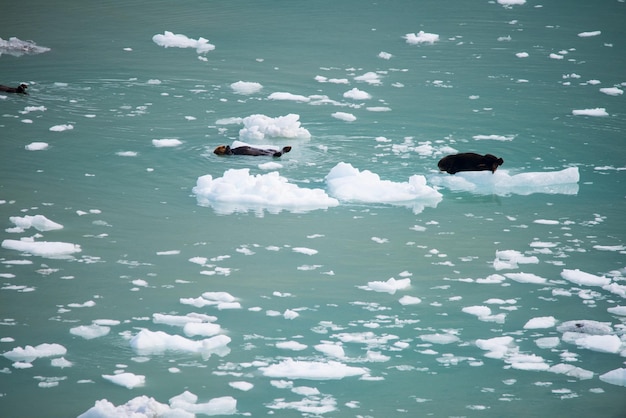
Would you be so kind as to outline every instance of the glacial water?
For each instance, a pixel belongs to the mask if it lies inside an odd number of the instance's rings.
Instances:
[[[408,417],[548,417],[569,416],[622,417],[626,414],[626,145],[626,25],[626,4],[622,1],[285,1],[25,1],[3,5],[0,27],[0,84],[28,84],[28,96],[0,92],[0,413],[7,417],[241,416]],[[498,171],[450,175],[437,171],[437,161],[447,154],[472,151],[505,159]],[[254,145],[293,146],[281,158],[213,155],[214,147],[239,141]],[[21,52],[12,37],[32,47]]]

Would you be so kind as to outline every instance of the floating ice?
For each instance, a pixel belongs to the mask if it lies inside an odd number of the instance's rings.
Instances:
[[[296,114],[290,114],[274,118],[264,115],[256,114],[240,119],[233,119],[231,123],[243,123],[244,127],[240,130],[239,135],[241,140],[253,140],[258,141],[267,138],[281,138],[308,139],[312,136],[309,131],[302,127],[299,120],[300,116]]]
[[[593,378],[594,373],[590,371],[568,364],[561,363],[550,367],[548,371],[553,373],[562,374],[568,376],[577,378],[581,380],[587,380]]]
[[[213,322],[217,320],[217,317],[207,315],[203,314],[193,313],[182,316],[178,315],[170,315],[157,313],[153,313],[153,322],[156,324],[167,324],[167,325],[184,327],[187,323],[192,323]]]
[[[103,378],[117,385],[132,389],[139,386],[143,386],[145,383],[145,376],[141,375],[137,375],[132,373],[127,372],[113,375],[102,375]]]
[[[431,334],[421,335],[419,338],[423,341],[435,344],[449,344],[459,342],[460,338],[455,335],[446,333],[447,334]]]
[[[355,121],[357,119],[353,114],[345,112],[336,112],[331,115],[331,116],[337,119],[349,122]]]
[[[497,0],[497,3],[506,7],[509,7],[515,5],[524,5],[526,2],[526,0]]]
[[[607,309],[608,312],[613,314],[616,315],[622,316],[626,316],[626,306],[617,306],[615,307],[611,307]]]
[[[611,283],[611,279],[609,278],[597,276],[589,273],[583,272],[578,269],[572,270],[568,269],[564,269],[561,273],[561,277],[571,282],[579,285],[592,286],[603,286],[607,285]]]
[[[254,386],[253,384],[248,382],[242,381],[237,381],[235,382],[229,382],[229,386],[233,387],[234,388],[245,392],[251,390]]]
[[[616,87],[612,87],[610,88],[600,88],[599,91],[605,94],[613,96],[618,96],[623,94],[623,90]]]
[[[421,303],[421,299],[417,297],[405,295],[406,296],[401,297],[398,302],[402,305],[413,305]]]
[[[417,34],[413,33],[409,33],[405,35],[404,34],[404,38],[408,44],[415,45],[424,43],[433,44],[439,40],[439,36],[438,34],[423,32],[425,31],[419,31]]]
[[[530,319],[523,327],[525,329],[537,329],[550,328],[556,326],[556,319],[551,316],[546,317],[538,317]]]
[[[589,32],[584,32],[578,33],[578,37],[590,37],[599,36],[601,33],[601,31],[587,31]]]
[[[502,359],[506,356],[510,349],[514,348],[513,337],[507,336],[502,337],[496,337],[489,339],[480,339],[476,340],[476,344],[479,349],[489,352],[484,356],[491,358]]]
[[[276,342],[276,347],[280,349],[283,349],[295,351],[301,351],[307,348],[308,346],[304,344],[294,341],[282,341],[277,343]]]
[[[542,284],[547,282],[547,279],[530,273],[507,273],[503,275],[510,279],[520,283],[527,283]]]
[[[31,151],[37,151],[44,150],[48,149],[49,145],[48,143],[44,142],[33,142],[25,146],[25,149]]]
[[[572,111],[572,114],[576,116],[578,115],[585,116],[599,117],[608,116],[608,113],[607,113],[605,108],[591,108],[587,109],[576,109]]]
[[[2,242],[2,247],[8,249],[18,251],[29,254],[46,258],[71,258],[73,253],[81,252],[81,247],[76,244],[62,242],[32,241],[24,239],[25,240],[11,240],[7,239]]]
[[[585,335],[585,336],[575,339],[576,346],[598,352],[609,353],[619,353],[622,346],[622,342],[618,336],[614,335]]]
[[[211,175],[200,176],[197,180],[197,185],[191,190],[196,196],[199,205],[213,207],[215,211],[221,214],[231,214],[237,212],[255,211],[261,217],[264,210],[274,214],[280,213],[283,209],[293,212],[303,212],[337,206],[339,202],[335,199],[330,197],[321,189],[315,189],[301,188],[294,184],[289,183],[287,179],[280,176],[278,172],[271,172],[266,174],[250,175],[249,169],[229,169],[224,173],[223,177],[214,179]]]
[[[50,131],[56,132],[60,132],[74,129],[74,126],[70,124],[64,124],[62,125],[56,125],[49,128]]]
[[[539,264],[539,259],[535,256],[524,256],[521,252],[514,250],[503,250],[499,251],[496,251],[496,258],[493,263],[494,270],[513,269],[517,269],[519,264]]]
[[[489,322],[504,323],[506,315],[502,313],[493,315],[491,309],[486,306],[471,306],[462,308],[462,312],[474,315],[480,320],[485,322]]]
[[[260,91],[263,87],[260,83],[252,82],[240,81],[233,83],[229,86],[238,94],[248,95],[256,93]]]
[[[626,368],[619,368],[610,371],[599,376],[599,379],[607,383],[620,386],[626,386]]]
[[[368,93],[364,91],[360,90],[356,88],[350,89],[352,90],[346,91],[343,95],[343,97],[346,98],[356,100],[366,100],[371,99],[371,95]]]
[[[12,361],[28,362],[29,363],[39,358],[46,357],[56,357],[65,355],[67,353],[67,349],[62,345],[54,343],[50,344],[48,343],[44,343],[34,347],[29,345],[22,347],[17,347],[7,352],[3,353],[4,357]]]
[[[606,335],[614,332],[611,326],[604,323],[592,320],[575,320],[564,322],[557,327],[557,331],[564,333],[571,332],[578,333],[582,333],[592,335]]]
[[[164,34],[157,34],[152,37],[153,42],[160,46],[167,48],[169,47],[186,48],[194,48],[198,54],[204,54],[215,49],[215,45],[210,44],[207,39],[201,37],[196,40],[189,38],[185,35],[181,34],[175,34],[169,31],[165,31]]]
[[[33,216],[27,215],[23,217],[10,217],[9,220],[13,223],[19,228],[23,230],[28,229],[32,227],[40,231],[48,231],[62,229],[64,226],[50,220],[42,215],[37,215]]]
[[[368,72],[364,74],[359,76],[354,77],[355,82],[356,81],[360,81],[365,82],[372,85],[379,85],[383,82],[381,82],[381,77],[378,73],[374,72]]]
[[[334,380],[341,379],[352,376],[361,376],[366,374],[370,371],[365,368],[348,366],[342,363],[335,361],[322,362],[312,361],[300,361],[291,359],[287,359],[277,363],[259,369],[264,376],[278,378],[298,379],[319,380]]]
[[[501,135],[492,134],[488,135],[474,135],[472,138],[475,140],[486,140],[505,141],[512,141],[515,137],[515,135]]]
[[[326,355],[326,356],[338,358],[340,359],[345,358],[345,353],[343,347],[340,345],[334,344],[325,343],[321,344],[314,345],[315,350],[316,350]]]
[[[137,353],[142,355],[155,354],[160,354],[166,351],[177,351],[194,353],[198,353],[208,358],[212,354],[216,354],[220,356],[226,355],[230,351],[227,345],[231,340],[227,335],[218,335],[207,339],[199,340],[193,340],[177,335],[171,335],[161,331],[155,332],[143,329],[130,340],[130,345]]]
[[[94,406],[77,418],[146,418],[158,416],[176,418],[192,418],[196,416],[195,414],[214,415],[232,415],[236,413],[236,400],[229,396],[211,399],[208,403],[197,403],[198,397],[187,391],[170,399],[168,405],[157,402],[154,398],[143,396],[137,397],[120,406],[116,406],[107,400],[103,399],[95,402]]]
[[[368,170],[360,171],[349,164],[341,162],[332,169],[326,177],[326,181],[330,195],[342,201],[395,204],[412,208],[415,214],[420,213],[426,206],[435,208],[442,199],[442,195],[433,188],[426,185],[426,178],[421,175],[414,175],[409,178],[408,182],[400,183],[380,179],[378,175]]]
[[[296,95],[291,93],[285,92],[274,92],[268,96],[268,99],[271,100],[293,101],[300,102],[310,102],[311,99],[309,97],[301,95]]]
[[[152,142],[153,146],[158,147],[156,148],[169,147],[174,147],[178,146],[182,144],[182,143],[183,142],[178,139],[172,138],[174,139],[153,139]]]
[[[32,55],[46,52],[51,50],[50,48],[38,46],[32,41],[23,41],[16,37],[11,37],[7,40],[0,38],[0,56],[3,54],[10,55],[18,57],[24,55]]]
[[[93,324],[88,326],[82,326],[74,327],[70,329],[70,333],[88,340],[100,337],[107,335],[110,331],[110,327],[106,326],[96,325],[98,324]]]
[[[360,287],[361,289],[387,293],[391,294],[395,294],[396,290],[403,290],[409,288],[411,284],[411,280],[408,278],[396,280],[395,278],[391,278],[386,281],[376,281],[368,282],[367,286]]]
[[[560,171],[546,172],[532,172],[510,175],[507,170],[497,170],[493,175],[490,171],[470,172],[461,172],[454,175],[440,174],[430,176],[429,181],[434,185],[448,188],[453,191],[465,191],[480,194],[493,194],[506,196],[511,194],[526,195],[535,193],[558,194],[574,195],[578,193],[578,182],[580,178],[577,167],[571,167]]]

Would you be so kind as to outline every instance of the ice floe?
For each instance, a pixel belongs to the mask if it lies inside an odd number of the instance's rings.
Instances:
[[[233,89],[235,93],[246,95],[254,94],[262,90],[263,86],[257,82],[252,82],[238,81],[230,85],[231,89]]]
[[[10,55],[18,57],[24,55],[31,55],[38,54],[50,51],[50,48],[45,47],[36,45],[36,43],[32,41],[23,41],[16,37],[11,37],[7,40],[0,38],[0,56],[3,54]]]
[[[592,286],[603,286],[607,285],[611,283],[611,279],[609,278],[597,276],[592,274],[581,271],[578,269],[564,269],[561,273],[561,277],[571,282],[579,285]]]
[[[8,219],[15,224],[18,229],[22,232],[27,229],[34,228],[41,232],[62,229],[64,225],[61,225],[55,222],[50,220],[43,215],[26,215],[23,217],[19,217],[15,216]]]
[[[130,345],[139,355],[161,354],[167,351],[177,351],[202,354],[203,358],[207,358],[214,354],[220,356],[224,356],[230,352],[228,345],[231,341],[230,337],[221,334],[213,337],[201,340],[194,340],[177,335],[168,334],[162,331],[151,331],[144,328],[130,340]]]
[[[589,108],[585,109],[576,109],[572,110],[572,114],[576,116],[585,116],[600,117],[607,116],[609,115],[605,108]]]
[[[82,251],[80,245],[70,243],[62,242],[34,241],[26,238],[21,240],[13,240],[7,239],[2,242],[2,247],[8,249],[46,258],[69,258],[73,257],[72,254]]]
[[[4,357],[12,361],[29,363],[39,358],[64,356],[67,352],[67,349],[62,345],[54,343],[43,343],[33,347],[29,345],[22,347],[17,347],[7,352],[3,353]]]
[[[136,387],[145,385],[145,375],[138,375],[126,372],[112,375],[102,375],[103,378],[117,385],[132,389]]]
[[[429,176],[429,180],[431,184],[449,189],[453,191],[463,191],[481,194],[512,195],[510,194],[527,195],[537,193],[574,195],[578,193],[579,172],[577,167],[571,167],[559,171],[543,172],[530,172],[511,175],[507,170],[497,170],[494,174],[488,171],[472,172],[461,172],[454,175],[441,174]]]
[[[417,214],[423,211],[425,207],[435,207],[442,199],[442,195],[436,190],[426,184],[426,178],[421,175],[412,175],[407,182],[400,183],[387,180],[381,180],[378,175],[368,170],[361,171],[346,163],[341,162],[335,166],[326,177],[326,181],[330,195],[342,201],[352,202],[381,203],[394,204],[411,208]]]
[[[189,48],[196,49],[197,54],[204,54],[215,49],[215,45],[209,43],[207,39],[201,37],[196,40],[188,37],[182,34],[175,34],[169,31],[166,31],[162,34],[157,34],[152,37],[153,42],[160,46],[167,48],[171,47],[182,48]]]
[[[218,125],[243,124],[244,126],[239,132],[240,139],[243,141],[259,141],[268,138],[309,139],[311,136],[310,132],[301,126],[301,122],[299,120],[300,116],[296,114],[288,114],[284,116],[272,117],[260,114],[256,114],[241,118],[233,118],[221,119],[216,122]]]
[[[101,418],[105,417],[126,418],[145,418],[158,416],[182,418],[192,418],[199,414],[212,416],[217,415],[234,415],[237,411],[237,402],[235,398],[227,396],[212,399],[207,402],[202,403],[198,403],[198,396],[190,392],[186,391],[178,395],[169,399],[169,404],[164,404],[157,401],[153,397],[143,396],[137,397],[130,400],[125,404],[117,406],[106,399],[102,399],[95,402],[94,406],[79,416],[79,418]]]
[[[295,212],[303,212],[320,209],[326,209],[340,204],[336,199],[328,196],[324,190],[303,188],[291,183],[277,172],[272,172],[265,174],[250,175],[250,169],[228,169],[223,176],[215,179],[210,175],[198,177],[196,186],[192,190],[196,197],[199,205],[212,207],[215,211],[221,214],[228,214],[252,211],[261,217],[264,211],[275,214],[279,213],[283,210]]]
[[[404,38],[408,44],[414,45],[426,43],[429,44],[433,44],[439,40],[439,36],[438,34],[423,32],[425,31],[420,31],[417,33],[407,33]]]
[[[330,361],[326,362],[286,359],[277,363],[259,368],[264,376],[278,378],[318,380],[335,380],[353,376],[362,376],[370,372],[367,368],[349,366],[343,363],[335,361]]]
[[[49,144],[45,142],[33,142],[25,146],[25,149],[29,151],[38,151],[45,150],[49,148]]]

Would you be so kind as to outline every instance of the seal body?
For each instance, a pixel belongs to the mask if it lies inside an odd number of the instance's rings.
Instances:
[[[266,156],[279,157],[291,150],[291,146],[284,147],[279,151],[272,149],[265,149],[257,148],[249,146],[241,146],[233,148],[227,145],[221,145],[214,149],[214,153],[217,155],[238,155],[261,156]]]
[[[482,155],[475,153],[458,153],[460,154],[448,155],[441,159],[438,163],[439,170],[452,174],[463,171],[490,171],[494,173],[500,165],[504,162],[502,158],[499,158],[491,154]]]
[[[17,87],[11,87],[3,85],[0,85],[0,92],[10,93],[27,94],[26,89],[29,87],[25,84],[21,84]]]

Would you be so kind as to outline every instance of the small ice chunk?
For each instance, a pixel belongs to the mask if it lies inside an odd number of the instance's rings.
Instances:
[[[425,31],[420,31],[417,33],[409,33],[403,36],[407,43],[412,45],[416,45],[424,43],[433,44],[439,40],[439,36],[438,34],[423,32]]]
[[[239,94],[248,95],[256,93],[262,90],[263,86],[257,82],[252,82],[238,81],[230,85],[231,89],[233,89],[235,93]]]
[[[275,378],[300,379],[317,380],[337,380],[352,376],[361,376],[366,374],[370,371],[365,368],[349,366],[340,362],[332,361],[324,362],[286,359],[279,362],[259,369],[265,376]]]
[[[132,389],[139,386],[143,386],[145,383],[145,376],[133,374],[133,373],[127,372],[113,375],[102,375],[103,378],[117,385]]]
[[[25,146],[25,149],[31,151],[35,151],[46,150],[49,146],[49,144],[45,142],[33,142]]]
[[[153,139],[152,142],[153,146],[158,147],[156,148],[170,147],[174,147],[178,146],[182,144],[182,143],[183,142],[178,139],[173,138],[169,139],[165,138],[167,139]]]
[[[576,109],[572,111],[572,114],[576,116],[580,115],[582,116],[586,116],[599,117],[608,116],[609,114],[607,113],[605,108],[589,108],[587,109]]]
[[[535,329],[550,328],[556,326],[556,319],[550,315],[546,317],[536,317],[531,319],[524,325],[523,329]]]
[[[599,376],[599,379],[607,383],[620,386],[626,386],[626,368],[619,368],[610,371]]]
[[[611,284],[611,279],[609,278],[597,276],[589,273],[583,272],[578,269],[572,270],[568,269],[564,269],[561,273],[561,277],[571,282],[579,285],[592,286],[603,286]]]
[[[164,31],[164,34],[157,34],[152,37],[153,42],[160,46],[167,48],[171,47],[182,48],[194,48],[198,54],[204,54],[215,49],[215,45],[209,43],[207,39],[201,37],[197,39],[188,38],[186,35],[180,34],[175,34],[169,31]]]

